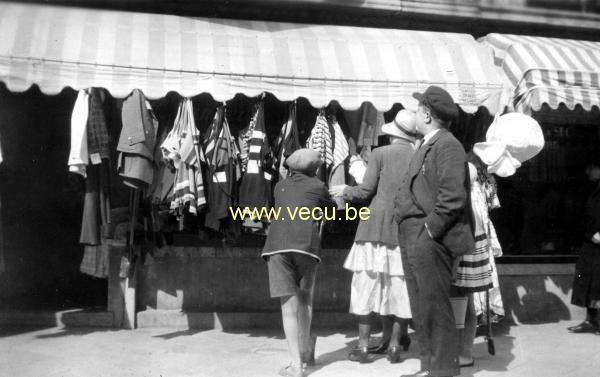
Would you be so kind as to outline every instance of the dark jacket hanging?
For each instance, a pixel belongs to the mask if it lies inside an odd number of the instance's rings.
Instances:
[[[85,183],[86,187],[80,237],[80,243],[87,245],[101,245],[102,232],[107,232],[107,225],[111,223],[110,216],[111,209],[110,200],[110,137],[108,132],[107,111],[104,105],[105,94],[98,88],[90,88],[89,113],[87,123],[87,133],[88,151],[90,158],[88,162],[87,173]]]
[[[154,114],[152,109],[142,92],[136,88],[131,94],[123,103],[122,114],[122,128],[117,148],[117,151],[121,152],[118,159],[118,172],[123,178],[125,184],[133,188],[142,189],[146,188],[153,183],[154,173],[155,168],[154,161],[154,153],[156,141],[158,125],[158,121]]]

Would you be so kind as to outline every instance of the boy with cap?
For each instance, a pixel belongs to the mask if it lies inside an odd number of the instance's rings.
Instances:
[[[472,232],[466,212],[468,181],[466,155],[462,145],[447,129],[459,112],[452,98],[444,89],[431,85],[424,93],[412,94],[419,102],[416,114],[416,131],[423,135],[423,144],[412,157],[406,178],[395,197],[395,214],[399,227],[399,240],[413,318],[420,350],[421,368],[420,372],[402,377],[444,376],[460,375],[458,360],[459,341],[450,300],[450,289],[452,281],[454,258],[474,249]]]
[[[336,207],[330,198],[324,183],[315,177],[316,170],[322,163],[319,152],[309,149],[299,149],[287,158],[285,163],[291,171],[291,175],[276,184],[274,191],[275,209],[280,209],[279,219],[272,219],[267,238],[261,255],[268,263],[270,293],[272,298],[280,298],[284,331],[292,360],[290,365],[281,369],[278,374],[289,377],[304,377],[302,364],[313,365],[316,338],[310,335],[313,293],[317,268],[321,246],[320,231],[321,220],[311,217],[302,219],[299,214],[302,208],[308,208],[311,214],[315,213],[314,208]]]

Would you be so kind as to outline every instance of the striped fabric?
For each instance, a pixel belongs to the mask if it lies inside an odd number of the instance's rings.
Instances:
[[[245,173],[243,174],[239,190],[239,206],[260,208],[264,206],[269,207],[273,204],[273,189],[272,184],[274,179],[276,179],[271,149],[267,138],[265,121],[264,102],[260,101],[257,107],[255,116],[253,118],[254,123],[248,150],[248,160]]]
[[[333,160],[332,166],[335,167],[343,163],[349,155],[349,146],[347,142],[346,138],[337,120],[332,123],[334,134]]]
[[[240,157],[242,172],[245,172],[248,164],[249,159],[250,147],[252,143],[252,138],[253,136],[257,118],[259,114],[258,107],[254,112],[254,113],[246,130],[243,130],[238,138],[239,143],[240,147]]]
[[[453,284],[458,287],[461,287],[464,292],[471,292],[486,291],[493,287],[492,272],[490,265],[489,241],[486,233],[480,233],[475,235],[475,252],[461,256],[457,265],[455,280]]]
[[[173,197],[170,208],[180,219],[186,207],[190,213],[196,215],[201,207],[206,204],[202,174],[201,162],[205,161],[204,155],[200,145],[199,133],[194,123],[192,101],[185,97],[180,104],[173,128],[161,146],[164,155],[171,160],[176,169]]]
[[[554,110],[562,103],[572,110],[577,104],[589,111],[594,106],[600,107],[600,42],[596,42],[515,35],[489,34],[481,40],[493,49],[495,64],[500,67],[507,85],[506,105],[518,111],[527,113],[539,110],[545,102]]]
[[[345,110],[357,109],[365,101],[371,102],[380,110],[387,110],[396,102],[415,110],[417,103],[411,94],[433,84],[445,87],[466,112],[473,112],[481,105],[495,112],[502,86],[501,80],[494,68],[490,51],[467,34],[463,34],[238,20],[197,18],[2,2],[0,6],[0,78],[12,91],[22,91],[37,83],[46,94],[56,94],[67,86],[77,89],[92,87],[105,87],[116,97],[124,97],[134,88],[139,88],[151,99],[160,98],[172,89],[187,98],[208,91],[217,101],[226,101],[239,92],[254,97],[266,90],[285,102],[306,96],[314,107],[321,108],[335,98]]]
[[[454,285],[461,288],[462,292],[477,292],[486,291],[493,287],[493,272],[490,260],[493,256],[491,248],[492,238],[490,234],[491,220],[488,213],[489,209],[488,204],[487,195],[490,194],[478,180],[471,180],[471,208],[474,221],[475,250],[460,257],[458,260]]]
[[[319,115],[316,120],[316,122],[307,141],[307,148],[315,150],[319,152],[321,158],[324,162],[326,167],[331,167],[334,162],[332,139],[329,126],[325,116]]]

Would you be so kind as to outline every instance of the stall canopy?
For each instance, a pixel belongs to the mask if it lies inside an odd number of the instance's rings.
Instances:
[[[600,43],[585,41],[515,35],[489,34],[481,40],[493,49],[495,63],[502,71],[509,93],[506,104],[518,111],[527,112],[539,110],[545,102],[554,110],[562,103],[572,110],[578,105],[589,111],[594,106],[600,107]]]
[[[36,83],[46,94],[55,94],[67,86],[77,89],[92,87],[104,87],[117,97],[125,97],[134,88],[139,88],[150,98],[162,97],[169,91],[176,91],[185,97],[207,92],[220,101],[231,99],[237,92],[252,96],[269,91],[283,101],[306,96],[315,107],[325,106],[335,98],[345,109],[357,109],[364,101],[371,101],[379,110],[388,110],[395,102],[414,108],[416,103],[411,94],[433,84],[445,87],[466,112],[472,112],[482,105],[495,112],[503,82],[495,69],[489,49],[465,34],[444,33],[203,18],[7,3],[0,3],[0,78],[11,91],[23,91]]]

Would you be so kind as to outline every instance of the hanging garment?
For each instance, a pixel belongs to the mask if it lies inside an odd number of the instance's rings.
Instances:
[[[248,127],[240,132],[240,136],[238,137],[240,153],[241,168],[243,173],[247,172],[246,171],[249,159],[250,147],[252,140],[254,130],[256,126],[257,118],[259,115],[258,107],[254,112],[252,116]]]
[[[375,107],[370,103],[363,103],[359,109],[354,111],[344,111],[344,115],[347,121],[350,131],[350,135],[356,142],[356,144],[364,161],[368,163],[368,161],[372,148],[378,146],[378,137],[382,135],[381,128],[385,122],[384,117],[384,113],[375,109]]]
[[[201,163],[206,161],[200,145],[200,136],[194,122],[192,101],[186,98],[181,101],[173,128],[169,133],[161,146],[164,158],[176,168],[173,194],[171,200],[170,209],[181,221],[186,210],[195,216],[206,202],[202,173]]]
[[[159,147],[155,148],[154,157],[156,169],[152,185],[150,186],[148,194],[153,204],[159,205],[168,201],[168,198],[172,196],[176,170],[172,163],[170,163],[168,159],[163,156],[163,151],[161,147],[165,141],[169,133],[167,127],[162,127],[162,131],[157,140],[157,144]]]
[[[349,155],[349,147],[344,134],[337,121],[333,118],[332,125],[334,137],[332,170],[329,177],[328,184],[329,187],[340,185],[344,185],[346,182],[345,166],[344,162]],[[344,199],[339,197],[335,199],[338,209],[343,209],[345,204]]]
[[[84,253],[82,261],[80,265],[80,272],[99,278],[106,278],[108,277],[110,246],[107,242],[103,242],[101,245],[93,246],[86,245],[84,248]]]
[[[288,120],[282,129],[280,134],[275,143],[278,147],[276,163],[279,173],[279,181],[284,179],[289,175],[289,170],[284,165],[285,161],[289,155],[301,148],[299,140],[299,135],[296,114],[296,104],[295,102],[290,106],[290,110]]]
[[[229,208],[235,204],[234,197],[238,181],[241,177],[241,168],[239,160],[239,151],[234,139],[231,134],[228,123],[226,119],[224,107],[220,107],[217,111],[207,137],[204,141],[205,155],[209,169],[207,186],[208,198],[208,211],[205,217],[205,226],[218,231],[222,229],[221,220],[228,218],[229,214]]]
[[[254,127],[248,150],[248,160],[245,174],[243,174],[239,191],[239,207],[261,208],[265,207],[269,208],[272,204],[273,200],[272,183],[274,174],[273,157],[267,138],[264,117],[264,104],[261,100],[256,110]]]
[[[326,117],[322,113],[318,115],[314,126],[307,142],[307,148],[317,150],[320,154],[322,159],[325,163],[325,170],[329,169],[333,163],[333,152],[332,137]]]
[[[108,229],[111,222],[110,215],[111,210],[110,199],[110,181],[109,164],[107,159],[103,159],[101,165],[91,165],[87,167],[86,190],[84,200],[84,206],[80,238],[79,243],[86,245],[100,245],[103,235]]]
[[[154,165],[154,151],[156,142],[158,123],[150,104],[140,90],[134,89],[130,96],[124,100],[122,110],[122,128],[117,148],[119,152],[118,163],[118,171],[127,186],[137,189],[147,189],[153,182],[155,166]]]
[[[383,112],[377,111],[371,103],[365,103],[361,106],[362,116],[358,140],[358,146],[369,146],[371,147],[378,146],[378,137],[382,134],[381,129],[385,122]]]
[[[88,147],[87,126],[89,111],[89,94],[84,90],[79,90],[72,113],[71,120],[71,147],[68,161],[69,171],[75,173],[82,175],[84,178],[86,175],[86,168],[89,160]]]
[[[105,98],[105,93],[99,88],[92,88],[87,91],[90,93],[89,98],[89,114],[87,122],[87,141],[88,153],[91,160],[92,164],[99,164],[102,159],[110,159],[110,139],[108,131],[107,120],[102,99]]]

